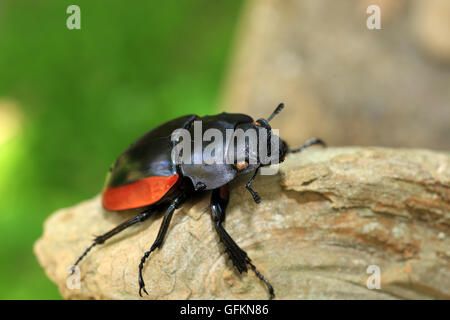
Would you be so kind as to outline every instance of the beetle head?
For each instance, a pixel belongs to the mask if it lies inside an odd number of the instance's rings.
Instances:
[[[283,109],[284,105],[281,103],[268,119],[261,118],[251,123],[244,123],[237,126],[234,132],[232,148],[228,152],[228,156],[234,155],[233,162],[238,172],[244,174],[255,170],[262,166],[266,166],[279,163],[283,161],[288,149],[286,143],[277,136],[272,133],[272,129],[269,123],[270,120]]]

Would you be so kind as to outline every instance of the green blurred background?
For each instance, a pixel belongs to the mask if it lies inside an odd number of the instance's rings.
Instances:
[[[165,2],[147,1],[64,1],[0,0],[0,126],[0,286],[0,299],[60,299],[57,288],[44,274],[32,252],[33,243],[42,233],[43,220],[54,210],[73,205],[97,194],[102,188],[106,170],[115,157],[137,137],[159,123],[174,117],[189,113],[205,114],[217,111],[219,88],[223,78],[237,21],[243,1],[178,0]],[[78,4],[81,9],[81,30],[67,30],[66,25],[66,9],[71,4]]]

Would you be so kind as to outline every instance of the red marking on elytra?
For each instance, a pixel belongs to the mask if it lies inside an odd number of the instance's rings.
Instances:
[[[109,187],[104,190],[102,202],[103,202],[103,207],[107,210],[114,211],[127,210],[147,206],[157,202],[178,182],[179,174],[168,176],[153,176],[145,178],[129,184],[117,187]]]

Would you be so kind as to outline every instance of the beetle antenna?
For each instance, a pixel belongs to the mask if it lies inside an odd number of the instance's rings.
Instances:
[[[280,103],[274,111],[267,120],[269,122],[283,109],[285,105],[283,104],[285,103]]]

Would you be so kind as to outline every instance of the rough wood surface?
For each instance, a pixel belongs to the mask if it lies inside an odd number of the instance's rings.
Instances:
[[[315,299],[330,298],[357,299],[450,298],[450,154],[423,150],[368,148],[313,148],[301,154],[289,156],[276,176],[258,176],[254,186],[263,198],[262,204],[256,205],[244,187],[247,176],[234,182],[225,226],[236,241],[247,252],[254,262],[273,284],[278,299]],[[81,288],[72,290],[66,287],[67,269],[74,260],[91,242],[92,237],[108,230],[130,216],[117,213],[105,212],[101,207],[100,198],[96,197],[74,207],[60,210],[51,215],[45,223],[43,236],[37,241],[34,249],[39,261],[50,278],[57,283],[63,298],[138,299],[137,266],[142,255],[155,239],[161,219],[160,215],[133,227],[93,250],[81,264]],[[175,214],[163,248],[152,255],[145,267],[144,274],[150,299],[266,299],[268,295],[264,286],[252,273],[238,275],[225,254],[213,227],[208,210],[209,195],[204,195],[189,202]],[[367,267],[376,264],[381,270],[381,289],[366,289]]]

